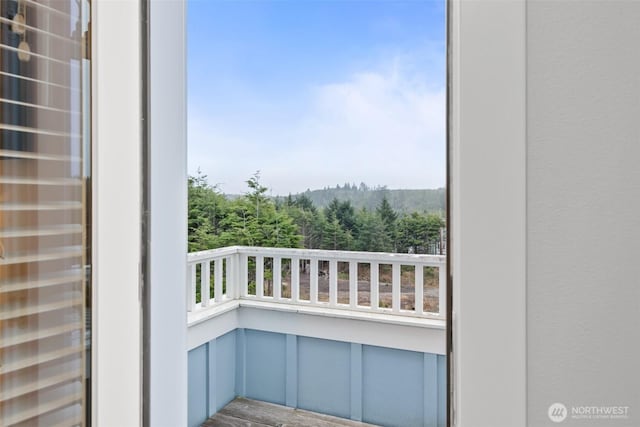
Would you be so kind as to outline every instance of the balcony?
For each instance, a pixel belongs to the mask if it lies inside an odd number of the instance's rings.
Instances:
[[[229,247],[188,254],[187,284],[189,391],[189,426],[197,426],[238,396],[385,426],[445,426],[446,413],[445,307],[446,295],[446,261],[445,256],[252,247]]]

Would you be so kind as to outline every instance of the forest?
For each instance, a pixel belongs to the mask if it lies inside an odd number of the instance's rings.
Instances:
[[[370,186],[364,183],[357,185],[353,183],[346,183],[341,185],[314,190],[308,190],[292,197],[308,197],[317,208],[325,208],[335,200],[342,201],[349,201],[356,211],[365,208],[374,211],[382,202],[382,198],[386,199],[396,213],[429,212],[444,214],[445,206],[445,188],[431,189],[389,189],[385,186]],[[281,201],[287,197],[277,197],[276,200]]]
[[[410,212],[394,210],[384,191],[379,193],[379,201],[374,208],[362,207],[356,208],[350,199],[339,200],[336,196],[325,206],[317,206],[307,193],[274,198],[267,196],[268,188],[259,180],[261,175],[257,172],[246,181],[248,191],[240,196],[228,197],[215,186],[209,184],[206,175],[198,174],[188,178],[188,248],[190,252],[236,245],[251,246],[341,250],[404,253],[437,253],[442,249],[440,242],[445,224],[442,209],[415,211]]]

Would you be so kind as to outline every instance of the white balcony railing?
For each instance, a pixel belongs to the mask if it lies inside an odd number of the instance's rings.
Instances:
[[[187,310],[193,313],[234,300],[247,300],[273,302],[294,305],[444,319],[446,303],[446,256],[277,248],[247,247],[235,246],[192,253],[188,253]]]

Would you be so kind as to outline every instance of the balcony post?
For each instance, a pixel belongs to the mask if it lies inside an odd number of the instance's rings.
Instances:
[[[438,315],[443,318],[446,316],[446,304],[447,298],[446,294],[447,290],[447,273],[446,262],[442,262],[438,267],[439,271],[439,290],[438,294],[439,296]]]
[[[223,302],[223,262],[224,258],[219,258],[215,260],[214,269],[215,278],[214,279],[214,302]]]
[[[356,308],[358,304],[358,288],[357,265],[357,261],[349,261],[349,302],[351,308]]]
[[[318,259],[312,258],[310,260],[310,304],[318,304]]]
[[[210,295],[210,261],[208,260],[201,263],[201,279],[200,283],[201,299],[201,306],[205,307],[209,305]]]
[[[297,257],[292,257],[291,260],[291,298],[293,303],[299,302],[300,273],[300,259]]]
[[[392,266],[392,311],[396,313],[400,313],[401,303],[401,265],[397,263],[393,263]]]
[[[196,303],[196,265],[195,263],[190,266],[188,275],[189,277],[189,286],[187,286],[187,309],[189,312],[194,311]]]
[[[414,290],[415,294],[415,302],[414,307],[416,314],[423,314],[424,308],[424,266],[421,264],[415,264],[415,286]]]
[[[370,305],[372,310],[379,310],[379,262],[371,262],[370,265]]]
[[[272,272],[273,278],[273,288],[272,293],[274,300],[281,300],[281,276],[282,278],[281,267],[282,261],[281,257],[274,255],[273,258],[273,268]]]
[[[246,297],[248,293],[248,257],[246,254],[238,252],[237,256],[238,266],[238,277],[240,281],[238,290],[240,299]]]
[[[260,299],[264,298],[264,255],[256,255],[256,297]]]
[[[338,277],[337,260],[331,259],[329,262],[329,302],[330,306],[334,307],[337,305],[338,283]]]

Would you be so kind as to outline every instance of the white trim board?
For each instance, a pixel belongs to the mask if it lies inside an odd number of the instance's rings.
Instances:
[[[453,301],[453,389],[454,425],[458,427],[520,427],[526,424],[526,88],[526,13],[524,0],[496,1],[451,0],[450,79],[451,206]]]
[[[237,328],[244,328],[317,338],[437,354],[445,354],[445,322],[441,320],[423,319],[380,314],[352,312],[327,308],[302,307],[288,304],[235,300],[208,317],[190,323],[188,330],[188,349],[190,350]]]
[[[140,63],[141,53],[140,8],[138,2],[92,2],[92,153],[93,218],[92,263],[93,320],[92,350],[92,424],[99,426],[140,426],[142,413],[141,378],[141,306],[139,298],[139,280],[141,232],[141,95]]]
[[[149,164],[148,179],[150,195],[149,275],[148,279],[149,305],[149,396],[145,396],[149,404],[149,426],[182,426],[187,418],[187,375],[186,326],[187,319],[184,286],[177,285],[185,282],[187,275],[186,257],[187,249],[187,186],[186,89],[186,1],[156,1],[149,3],[149,133]]]

